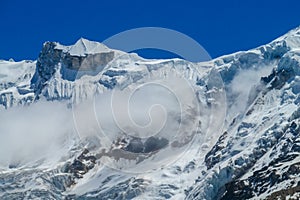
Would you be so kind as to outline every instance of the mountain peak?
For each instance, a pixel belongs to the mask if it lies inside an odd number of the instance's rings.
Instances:
[[[59,44],[58,42],[56,45],[56,49],[60,49],[67,53],[68,53],[73,56],[84,56],[88,54],[94,54],[98,53],[109,52],[113,51],[103,44],[98,42],[88,40],[84,38],[80,38],[74,45],[67,46]]]

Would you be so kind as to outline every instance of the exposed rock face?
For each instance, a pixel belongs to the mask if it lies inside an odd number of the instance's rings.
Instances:
[[[80,39],[75,45],[71,47],[67,46],[63,46],[55,42],[47,42],[45,43],[37,61],[36,69],[37,69],[33,79],[32,78],[32,83],[36,92],[36,95],[39,95],[47,82],[53,77],[56,72],[60,73],[63,79],[70,81],[74,81],[78,75],[78,71],[87,71],[92,72],[97,75],[108,63],[114,59],[115,53],[113,50],[106,49],[102,52],[94,51],[90,52],[89,50],[90,46],[87,45],[92,42],[82,39]],[[74,49],[77,49],[77,54],[71,54],[72,49],[74,53]],[[84,46],[84,49],[81,49],[81,46]]]
[[[82,178],[84,174],[85,174],[94,167],[96,162],[96,158],[94,155],[90,154],[88,150],[86,149],[71,163],[67,163],[63,168],[63,172],[66,173],[70,173],[77,178]]]
[[[165,147],[169,144],[169,141],[166,139],[164,138],[150,137],[143,141],[139,138],[131,138],[126,141],[125,138],[122,142],[124,143],[124,145],[123,149],[130,152],[135,153],[151,153],[159,150]]]
[[[94,54],[82,56],[75,56],[71,55],[68,53],[63,56],[62,61],[62,66],[64,66],[69,69],[74,70],[95,70],[99,67],[102,67],[107,65],[114,57],[114,52],[112,51],[110,52],[96,53]]]

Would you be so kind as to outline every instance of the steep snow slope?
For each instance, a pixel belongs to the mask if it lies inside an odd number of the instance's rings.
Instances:
[[[112,50],[101,44],[81,39],[72,46],[64,46],[58,43],[50,42],[45,43],[37,62],[15,62],[0,61],[0,86],[1,103],[5,108],[47,100],[56,103],[62,102],[72,106],[77,130],[70,129],[74,134],[62,139],[63,151],[59,150],[59,158],[49,160],[45,158],[21,164],[15,162],[1,165],[0,182],[0,195],[1,199],[25,198],[29,199],[41,197],[52,199],[168,199],[221,199],[282,198],[299,196],[300,172],[299,142],[300,64],[300,27],[268,44],[249,51],[239,52],[202,63],[191,63],[180,59],[160,60],[147,60],[133,54]],[[111,124],[112,115],[107,115],[106,102],[116,90],[129,90],[149,81],[165,80],[161,85],[167,85],[181,100],[183,107],[181,121],[176,118],[176,109],[169,112],[171,119],[166,122],[167,127],[159,137],[151,137],[137,131],[141,139],[132,134],[119,134],[115,126]],[[105,136],[100,134],[94,129],[95,122],[90,117],[90,106],[86,106],[85,102],[95,97],[100,99],[93,109],[101,111],[96,114]],[[150,87],[150,96],[163,95],[167,93]],[[178,92],[179,85],[187,86]],[[173,138],[172,133],[178,131],[177,137]],[[182,93],[182,91],[192,91],[194,96],[189,93]],[[145,129],[132,129],[128,128],[132,132]],[[196,107],[195,101],[188,101],[194,98],[198,102]],[[176,105],[172,100],[168,105]],[[177,122],[183,126],[177,127]],[[107,138],[112,142],[105,142]]]
[[[206,156],[205,162],[210,172],[208,176],[197,186],[192,189],[189,198],[204,199],[218,198],[227,199],[270,198],[280,197],[284,198],[285,194],[277,193],[274,191],[287,190],[297,186],[299,181],[297,169],[298,153],[296,139],[299,133],[299,91],[296,90],[299,84],[299,64],[298,50],[300,38],[300,33],[299,28],[290,32],[286,35],[265,46],[258,48],[262,54],[255,55],[256,50],[245,53],[237,53],[243,57],[250,53],[253,68],[261,66],[265,67],[269,65],[273,66],[273,70],[269,75],[262,77],[260,82],[250,85],[251,89],[248,98],[247,106],[241,112],[235,113],[237,116],[229,120],[223,134],[217,143]],[[285,164],[285,171],[293,167],[296,172],[288,173],[283,173],[282,169]],[[248,73],[243,76],[245,83],[250,74]],[[229,115],[232,107],[229,102]],[[233,99],[234,105],[237,101]],[[261,62],[257,59],[261,57]],[[228,78],[228,74],[223,77]],[[229,97],[233,93],[229,92]],[[240,67],[244,66],[241,62]],[[224,67],[219,68],[223,71]]]
[[[30,88],[30,81],[35,71],[36,62],[32,61],[23,61],[19,62],[9,61],[5,61],[1,60],[0,63],[0,105],[3,105],[5,108],[21,104],[25,104],[28,102],[32,102],[33,98],[33,94]]]

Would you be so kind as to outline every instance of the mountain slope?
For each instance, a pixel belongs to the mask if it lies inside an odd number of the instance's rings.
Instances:
[[[6,109],[0,117],[4,119],[19,108],[31,108],[41,119],[45,118],[46,124],[54,126],[59,122],[50,119],[50,115],[44,107],[37,105],[45,103],[52,112],[66,109],[60,120],[64,122],[67,129],[53,131],[62,133],[56,134],[52,142],[54,147],[39,156],[29,151],[27,160],[12,155],[7,161],[1,153],[0,160],[0,199],[29,199],[43,197],[49,199],[168,199],[252,199],[299,198],[300,172],[299,108],[300,98],[300,27],[268,44],[249,51],[241,52],[221,57],[208,62],[194,63],[179,59],[159,60],[147,60],[136,55],[110,49],[102,44],[81,39],[72,46],[66,46],[53,42],[46,42],[37,61],[8,62],[0,61],[0,104]],[[137,97],[134,106],[141,111],[140,102],[156,100],[170,110],[171,119],[166,121],[166,128],[157,135],[147,135],[149,129],[136,128],[113,124],[106,106],[112,95],[118,95],[118,90],[126,91],[152,81],[169,87],[182,104],[181,114],[182,118],[177,119],[176,101],[160,101],[168,92],[152,87]],[[93,109],[97,110],[98,122],[92,118],[89,100],[99,98]],[[0,128],[0,132],[15,130],[8,125]],[[100,123],[104,136],[95,129],[96,123]],[[121,106],[116,108],[122,109],[123,96],[116,96]],[[160,120],[162,113],[148,112]],[[35,110],[36,103],[38,111],[42,109],[47,117]],[[48,106],[49,100],[55,106]],[[56,105],[64,105],[56,110]],[[138,114],[137,120],[144,118]],[[167,95],[165,98],[176,99]],[[9,151],[3,147],[2,152]],[[179,133],[174,137],[173,132]],[[0,137],[5,138],[4,133]]]

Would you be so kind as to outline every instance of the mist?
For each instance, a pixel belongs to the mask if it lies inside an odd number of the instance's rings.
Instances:
[[[229,100],[231,105],[230,112],[233,113],[243,113],[247,105],[249,98],[249,94],[251,90],[254,87],[259,85],[261,77],[262,77],[266,76],[270,74],[274,66],[274,65],[270,64],[272,65],[267,65],[255,66],[251,69],[243,70],[238,73],[232,81],[230,85],[229,86],[230,90],[230,94],[226,96],[231,99]]]
[[[0,111],[0,168],[16,168],[24,166],[33,166],[37,163],[47,165],[54,165],[69,153],[70,149],[83,141],[92,141],[85,139],[98,137],[101,147],[111,148],[114,139],[128,135],[134,137],[147,138],[152,136],[163,137],[171,141],[175,138],[181,138],[188,137],[194,127],[194,124],[198,124],[196,113],[197,107],[195,94],[188,84],[181,84],[177,86],[180,82],[172,76],[172,80],[158,84],[137,85],[127,90],[119,90],[117,89],[100,94],[93,98],[86,100],[79,104],[75,105],[71,108],[67,106],[67,102],[51,101],[41,100],[28,106],[21,106]]]
[[[11,108],[7,110],[2,110],[0,113],[0,119],[1,123],[0,130],[0,167],[18,167],[31,162],[35,162],[42,159],[45,162],[51,158],[50,163],[54,160],[59,160],[67,151],[65,143],[69,142],[68,138],[74,133],[72,117],[70,109],[67,109],[66,104],[55,102],[38,102],[40,103],[35,103],[29,106]]]

